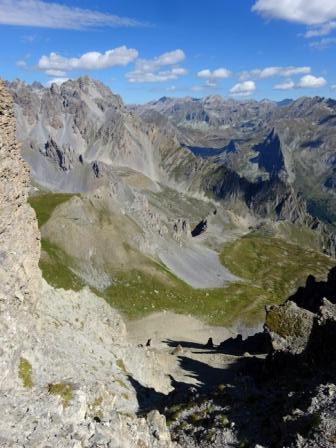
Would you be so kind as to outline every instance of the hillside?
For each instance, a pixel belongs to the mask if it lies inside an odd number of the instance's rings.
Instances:
[[[291,107],[296,115],[312,116],[293,103],[283,106],[270,102],[239,102],[212,97],[202,100],[165,98],[141,107],[126,107],[122,99],[101,83],[87,77],[46,88],[39,84],[28,85],[19,81],[7,84],[13,96],[23,156],[30,166],[32,181],[35,187],[30,202],[36,211],[42,236],[42,254],[40,265],[44,276],[53,286],[76,289],[87,285],[126,315],[134,318],[164,309],[191,314],[217,324],[231,324],[241,320],[252,326],[263,321],[265,302],[279,300],[304,282],[307,272],[298,270],[287,288],[283,279],[279,281],[280,295],[271,290],[259,297],[258,291],[247,287],[250,281],[249,274],[241,276],[230,270],[234,265],[226,254],[231,244],[239,246],[241,238],[258,233],[277,250],[277,238],[284,239],[289,257],[283,257],[283,269],[288,272],[291,256],[300,258],[302,265],[309,265],[312,273],[322,278],[333,263],[332,259],[319,253],[334,256],[335,242],[332,225],[309,213],[310,205],[291,180],[291,175],[287,167],[287,152],[280,133],[271,126],[277,114],[284,114]],[[269,266],[268,276],[284,278],[266,245],[262,254]],[[201,147],[220,135],[225,136],[225,149],[205,154]],[[184,142],[192,133],[197,143]],[[310,263],[316,256],[322,260],[319,264]],[[204,113],[217,119],[204,119]],[[277,118],[278,128],[283,122]]]

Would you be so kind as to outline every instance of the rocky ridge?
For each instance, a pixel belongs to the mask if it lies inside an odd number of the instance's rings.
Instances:
[[[144,120],[167,128],[174,127],[177,140],[189,153],[171,149],[164,158],[168,170],[190,191],[203,191],[226,202],[226,206],[234,209],[247,210],[258,217],[300,223],[315,229],[321,237],[321,247],[333,256],[335,252],[334,223],[335,209],[333,187],[335,131],[331,125],[335,112],[335,101],[318,97],[302,98],[282,104],[269,101],[242,101],[226,100],[217,96],[202,99],[190,98],[162,98],[144,105],[130,107]]]
[[[216,347],[209,343],[204,348],[235,359],[229,370],[223,370],[223,384],[209,385],[202,373],[202,366],[195,363],[193,371],[203,383],[201,387],[186,391],[182,385],[177,385],[175,394],[170,394],[163,407],[169,421],[173,439],[183,446],[192,448],[199,446],[216,448],[229,446],[291,448],[335,447],[336,440],[335,409],[336,379],[335,375],[336,353],[333,341],[336,328],[336,295],[335,268],[332,268],[326,281],[317,282],[312,276],[308,277],[306,285],[302,287],[282,305],[274,305],[267,308],[264,332],[243,339],[241,335],[226,340]],[[182,353],[180,357],[182,363],[187,362]],[[212,374],[211,369],[207,369],[207,376]]]

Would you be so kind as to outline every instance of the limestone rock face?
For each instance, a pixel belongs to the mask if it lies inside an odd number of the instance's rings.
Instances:
[[[27,203],[29,180],[28,168],[21,158],[20,150],[15,137],[16,128],[14,116],[12,99],[1,81],[0,86],[0,248],[0,354],[0,368],[2,373],[0,383],[6,385],[15,384],[17,376],[17,368],[19,357],[19,352],[33,335],[32,314],[36,302],[41,280],[41,274],[38,268],[40,249],[39,233],[34,212]]]
[[[15,296],[17,301],[34,302],[41,278],[38,266],[40,247],[38,229],[34,211],[27,203],[27,198],[29,186],[29,175],[28,168],[21,157],[19,145],[16,140],[16,127],[14,115],[12,98],[8,93],[1,81],[0,86],[0,220],[0,243],[1,247],[0,260],[1,301],[8,301]]]

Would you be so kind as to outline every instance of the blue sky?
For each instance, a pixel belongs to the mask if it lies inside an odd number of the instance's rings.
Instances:
[[[45,84],[87,74],[106,83],[113,91],[120,94],[126,102],[143,102],[164,96],[203,96],[217,94],[227,97],[264,99],[268,98],[277,100],[307,95],[335,96],[336,82],[335,54],[336,44],[336,0],[207,0],[95,0],[67,0],[51,2],[44,0],[0,0],[0,45],[1,77],[10,80],[19,78],[29,82],[36,80]]]

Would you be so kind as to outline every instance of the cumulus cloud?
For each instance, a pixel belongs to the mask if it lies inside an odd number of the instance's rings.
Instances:
[[[304,88],[308,89],[315,88],[320,88],[326,85],[327,81],[322,77],[318,77],[311,75],[305,75],[296,83],[293,82],[295,81],[289,80],[285,81],[285,82],[274,85],[273,88],[276,90],[291,90],[297,88]]]
[[[180,49],[175,49],[177,50],[170,51],[152,59],[139,59],[136,65],[136,69],[143,71],[147,71],[148,72],[157,70],[164,66],[174,65],[179,63],[185,60],[185,53]]]
[[[231,95],[242,96],[246,96],[250,95],[255,92],[256,88],[256,85],[254,81],[248,80],[250,81],[246,81],[239,83],[235,84],[230,90]]]
[[[58,85],[60,85],[69,80],[69,78],[65,77],[57,77],[59,78],[54,78],[50,80],[45,83],[46,86],[49,87],[54,83]]]
[[[197,73],[197,77],[199,78],[211,80],[218,80],[227,78],[231,76],[231,71],[225,68],[219,68],[212,71],[208,69],[206,69],[202,70]]]
[[[304,74],[308,74],[311,72],[311,68],[307,66],[299,67],[290,66],[288,67],[281,67],[276,66],[272,67],[268,67],[261,69],[254,69],[249,71],[245,71],[240,74],[240,78],[242,80],[251,78],[262,79],[278,76],[285,77],[290,77],[296,75]]]
[[[291,80],[290,80],[274,85],[273,89],[274,88],[276,90],[290,90],[294,88],[295,87],[295,83]]]
[[[177,65],[185,59],[185,54],[181,48],[173,51],[165,53],[152,59],[141,59],[137,60],[134,71],[127,73],[126,76],[129,82],[134,83],[161,82],[178,79],[178,78],[187,74],[187,70]]]
[[[306,75],[301,78],[297,85],[297,87],[302,88],[319,88],[324,86],[328,83],[327,82],[324,77],[316,77],[312,75]]]
[[[60,29],[85,29],[104,26],[111,27],[126,27],[143,26],[144,24],[132,19],[92,10],[68,6],[59,3],[47,2],[40,0],[0,0],[0,24]]]
[[[142,83],[159,82],[163,82],[171,80],[175,80],[182,76],[187,75],[187,70],[183,68],[174,68],[169,70],[156,72],[157,73],[137,71],[136,70],[127,74],[126,76],[129,82],[134,83]]]
[[[274,18],[311,25],[323,24],[336,18],[336,2],[333,0],[257,0],[252,9],[254,11],[268,18]]]
[[[134,49],[130,49],[125,46],[123,46],[104,52],[106,53],[92,52],[88,52],[77,58],[67,58],[53,52],[48,55],[50,56],[43,55],[38,62],[38,68],[49,74],[53,74],[54,77],[56,71],[59,75],[72,70],[93,70],[102,69],[115,66],[125,66],[136,59],[138,56],[138,51]]]
[[[285,20],[304,24],[308,26],[309,28],[305,35],[306,38],[326,35],[336,28],[336,2],[333,0],[257,0],[252,9],[254,11],[262,15],[267,18],[272,18]]]

